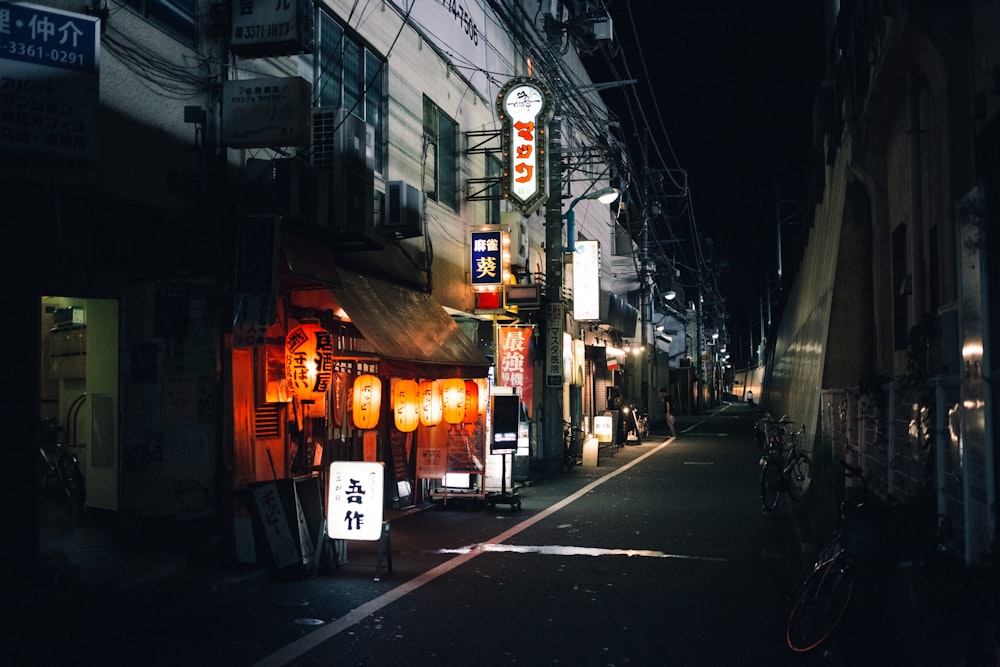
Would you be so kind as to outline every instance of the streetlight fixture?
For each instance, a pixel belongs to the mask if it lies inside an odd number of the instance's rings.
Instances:
[[[575,217],[574,208],[581,200],[595,200],[607,205],[612,203],[618,199],[620,192],[617,188],[611,187],[605,187],[594,191],[585,193],[575,198],[571,203],[566,213],[562,216],[567,222],[567,244],[564,251],[571,252],[575,252]]]

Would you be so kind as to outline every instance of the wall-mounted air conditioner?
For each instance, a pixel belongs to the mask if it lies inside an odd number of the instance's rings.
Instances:
[[[279,206],[279,211],[286,219],[305,222],[322,227],[329,225],[328,197],[329,185],[327,175],[301,160],[292,158],[284,158],[272,160],[273,170],[272,175],[275,198]]]
[[[382,232],[397,239],[417,237],[422,236],[422,197],[420,191],[411,184],[400,181],[389,181],[386,188],[385,207],[382,225]]]
[[[374,128],[356,115],[346,110],[321,107],[313,109],[310,154],[311,164],[328,177],[328,228],[332,236],[342,245],[379,246],[381,242],[376,235],[374,210],[375,206],[374,177]]]

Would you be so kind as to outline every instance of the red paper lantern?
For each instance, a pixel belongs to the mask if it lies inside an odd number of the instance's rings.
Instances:
[[[402,432],[411,432],[416,429],[420,419],[419,385],[414,379],[402,379],[395,382],[393,389],[393,402],[394,422],[397,429]]]
[[[353,387],[353,396],[352,415],[355,426],[360,429],[374,429],[378,424],[381,402],[381,381],[376,375],[365,374],[356,377]]]
[[[435,380],[426,380],[419,383],[420,417],[420,423],[425,426],[436,426],[442,420],[442,398],[440,384]]]
[[[479,416],[479,407],[480,403],[479,392],[479,386],[475,380],[464,380],[465,390],[465,413],[463,421],[465,423],[475,422]]]
[[[285,367],[286,383],[290,392],[302,400],[313,400],[324,397],[331,383],[333,362],[333,344],[332,335],[315,322],[305,321],[287,334],[285,342]]]

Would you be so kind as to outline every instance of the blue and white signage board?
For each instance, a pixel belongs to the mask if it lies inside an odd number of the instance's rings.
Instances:
[[[471,242],[471,261],[472,265],[471,282],[474,287],[500,286],[503,281],[503,273],[504,265],[502,249],[502,233],[499,229],[488,231],[473,231]]]
[[[384,464],[379,462],[335,461],[330,465],[327,511],[327,536],[331,539],[378,541],[382,534],[384,490]]]
[[[99,77],[100,20],[96,17],[22,3],[0,2],[0,70],[3,74],[0,84],[0,150],[29,153],[70,159],[93,160],[97,158],[97,120]]]

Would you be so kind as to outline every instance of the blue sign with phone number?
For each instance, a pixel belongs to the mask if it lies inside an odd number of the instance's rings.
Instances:
[[[0,58],[84,72],[96,72],[98,64],[99,34],[99,18],[29,5],[0,2]]]

